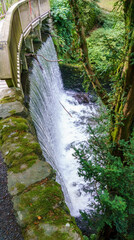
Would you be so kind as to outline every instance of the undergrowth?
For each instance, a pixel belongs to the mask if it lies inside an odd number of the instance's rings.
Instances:
[[[124,35],[125,33],[124,22],[121,16],[117,15],[113,12],[107,15],[106,15],[104,19],[103,18],[104,23],[102,27],[97,29],[94,31],[92,33],[87,39],[88,47],[89,60],[92,67],[95,72],[95,73],[100,80],[106,83],[110,80],[114,81],[114,77],[118,71],[118,68],[120,63],[123,58],[124,52]]]

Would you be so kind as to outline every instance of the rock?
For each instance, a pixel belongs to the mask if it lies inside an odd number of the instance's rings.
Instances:
[[[82,239],[78,233],[74,231],[73,227],[60,226],[56,226],[51,224],[45,223],[47,224],[40,223],[37,228],[36,225],[30,232],[29,229],[26,233],[26,239],[31,240],[35,239],[40,240],[50,239],[55,240],[80,240]],[[36,233],[38,228],[38,232],[42,232],[42,235],[40,236],[35,234],[35,231]],[[36,236],[36,238],[32,238]]]
[[[18,101],[22,102],[23,100],[23,98],[21,90],[16,88],[9,88],[11,89],[6,89],[1,92],[0,95],[0,104],[7,103],[11,102]]]
[[[73,227],[70,226],[70,228],[65,226],[58,226],[46,223],[47,224],[39,223],[37,227],[36,225],[31,229],[32,228],[28,229],[27,230],[25,234],[25,238],[28,240],[43,240],[47,239],[58,240],[81,240],[82,238],[78,233],[74,231]]]
[[[97,101],[98,97],[95,95],[90,95],[90,100],[93,104],[94,103]]]
[[[36,220],[38,223],[38,216],[40,216],[40,221],[41,221],[56,225],[64,225],[69,222],[70,222],[71,218],[69,211],[65,204],[63,194],[61,188],[59,184],[52,180],[49,180],[44,183],[37,184],[32,186],[31,187],[28,191],[25,191],[19,195],[14,196],[13,199],[14,208],[17,214],[17,219],[19,223],[22,227],[33,224]]]
[[[80,93],[76,93],[74,96],[74,97],[78,102],[80,104],[85,103],[89,103],[90,100],[89,97],[87,93],[83,93],[81,91]]]
[[[58,240],[82,240],[81,232],[76,225],[74,218],[70,216],[68,209],[65,204],[63,194],[61,188],[59,184],[52,180],[48,180],[46,183],[34,186],[34,187],[18,196],[13,197],[13,202],[16,213],[18,223],[20,224],[23,230],[23,235],[24,239],[31,240],[43,240],[47,239]]]
[[[35,164],[31,165],[33,166],[27,169],[21,173],[22,172],[18,173],[9,172],[8,170],[8,189],[11,195],[15,195],[17,194],[32,184],[33,184],[40,181],[45,179],[47,177],[52,174],[52,169],[48,163],[43,161],[37,160]],[[28,166],[25,163],[26,167]],[[23,166],[24,168],[24,163]]]
[[[0,104],[0,119],[3,119],[11,116],[14,115],[18,114],[22,116],[26,116],[27,114],[27,112],[24,106],[23,104],[22,106],[22,103],[18,101],[14,101],[16,102],[12,102]]]

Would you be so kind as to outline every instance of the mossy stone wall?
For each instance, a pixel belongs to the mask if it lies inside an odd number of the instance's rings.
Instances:
[[[2,152],[5,164],[6,164],[8,169],[7,173],[8,177],[8,189],[11,194],[15,213],[18,223],[21,227],[24,240],[81,240],[82,236],[80,231],[77,226],[73,217],[71,217],[69,210],[65,203],[63,194],[60,185],[55,180],[55,173],[51,166],[46,162],[43,156],[34,131],[29,114],[23,105],[23,99],[20,92],[16,89],[13,89],[5,91],[0,100],[0,106],[3,104],[7,104],[7,115],[5,118],[1,117],[0,124],[0,148]],[[9,103],[13,103],[17,101],[24,107],[22,111],[16,110],[18,109],[11,110]]]

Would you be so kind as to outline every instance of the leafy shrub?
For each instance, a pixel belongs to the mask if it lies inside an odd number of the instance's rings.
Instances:
[[[11,4],[12,5],[18,1],[20,0],[7,0],[5,2],[7,11],[10,6],[11,8]],[[3,14],[2,4],[0,2],[0,14]]]
[[[56,35],[58,35],[58,37],[54,38],[54,42],[57,48],[58,55],[63,57],[64,55],[64,58],[69,58],[69,57],[73,58],[73,52],[71,46],[74,45],[74,40],[76,36],[76,34],[75,27],[73,22],[71,10],[69,5],[68,1],[64,0],[51,0],[51,13],[53,20],[55,28]],[[75,44],[77,44],[76,42]]]
[[[89,38],[87,39],[89,55],[89,59],[92,66],[99,79],[103,80],[108,81],[113,78],[113,76],[117,73],[119,64],[120,64],[121,60],[123,57],[124,36],[125,32],[124,27],[124,22],[119,20],[117,21],[116,22],[117,18],[113,17],[113,13],[107,17],[102,28],[100,28],[93,32]]]
[[[126,159],[128,165],[124,166],[121,160],[121,157],[114,156],[114,149],[116,149],[116,145],[110,142],[108,134],[110,127],[110,120],[108,112],[97,118],[95,127],[88,126],[89,138],[86,142],[81,144],[81,146],[77,149],[75,149],[75,158],[79,161],[80,165],[79,171],[79,175],[84,177],[85,181],[90,182],[86,191],[90,193],[94,197],[94,201],[88,204],[93,210],[88,213],[82,213],[83,217],[89,222],[90,226],[94,225],[97,230],[102,229],[107,223],[110,227],[115,226],[118,233],[118,239],[129,239],[125,238],[134,234],[134,230],[130,227],[132,224],[134,212],[133,208],[134,204],[134,187],[133,183],[134,177],[134,133],[131,137],[130,142],[120,141],[120,148],[123,149],[123,154]],[[105,109],[102,110],[105,112]]]
[[[80,10],[81,16],[82,21],[85,28],[85,33],[88,34],[89,34],[89,32],[95,25],[96,24],[100,22],[101,20],[101,16],[102,14],[100,9],[98,5],[97,4],[98,1],[96,0],[79,0],[78,2]]]
[[[68,0],[51,0],[51,13],[53,20],[55,29],[54,30],[54,31],[58,37],[53,39],[56,46],[59,57],[61,57],[65,59],[69,62],[78,62],[80,58],[80,53],[78,37],[75,28],[74,20],[73,19],[72,12],[69,5]],[[100,13],[99,7],[97,7],[96,1],[80,0],[78,1],[82,20],[85,27],[86,33],[88,34],[89,32],[98,21],[98,20]]]

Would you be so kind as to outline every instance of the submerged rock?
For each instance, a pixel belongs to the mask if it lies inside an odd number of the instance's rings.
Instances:
[[[79,104],[88,103],[89,103],[90,99],[87,93],[85,93],[79,92],[81,93],[76,93],[75,92],[74,97],[78,102]]]

